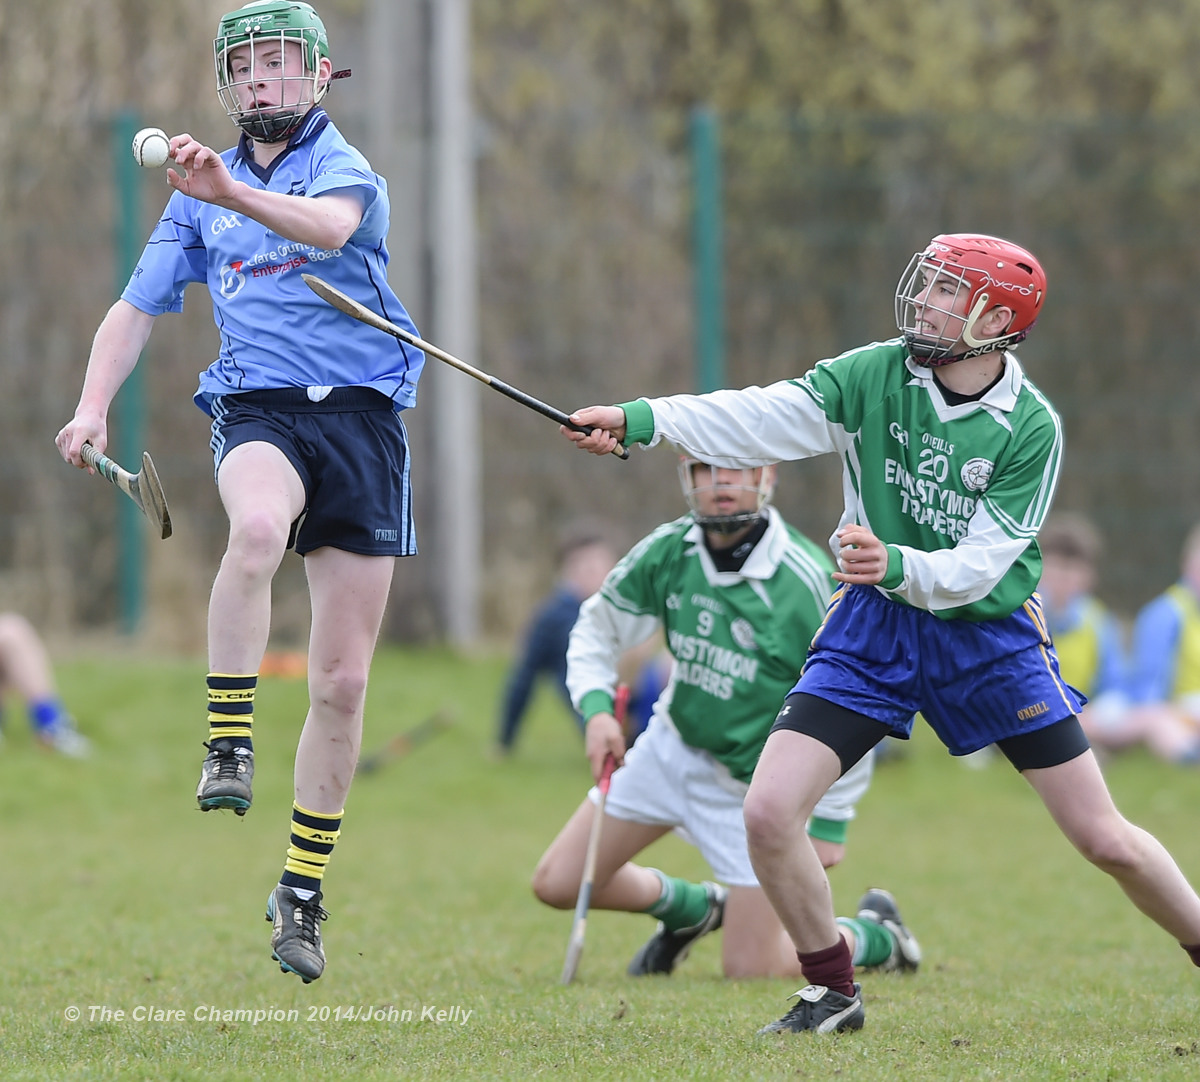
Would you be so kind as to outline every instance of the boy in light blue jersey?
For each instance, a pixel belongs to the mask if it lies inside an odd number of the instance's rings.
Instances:
[[[1131,698],[1131,673],[1117,617],[1093,594],[1102,541],[1095,526],[1083,515],[1067,512],[1050,515],[1037,538],[1044,562],[1039,591],[1063,678],[1089,698],[1079,717],[1084,731],[1097,755],[1121,751],[1140,744],[1167,761],[1189,762],[1189,756],[1200,757],[1200,736],[1170,710],[1134,705]],[[1154,652],[1155,664],[1161,667],[1164,654],[1170,664],[1170,651],[1162,647]]]
[[[242,134],[237,146],[220,154],[186,133],[170,138],[172,194],[126,289],[97,330],[77,411],[55,440],[65,459],[80,467],[83,442],[106,448],[108,406],[137,361],[157,315],[181,310],[187,284],[206,283],[221,338],[220,356],[201,374],[195,401],[211,418],[216,483],[230,524],[228,545],[212,590],[208,618],[208,750],[196,796],[201,811],[228,807],[243,816],[252,802],[254,694],[269,634],[272,579],[288,547],[304,556],[313,618],[308,654],[310,705],[296,753],[294,803],[284,873],[267,901],[274,959],[308,983],[324,971],[322,877],[339,833],[344,803],[358,758],[367,677],[397,557],[416,554],[407,437],[398,413],[414,404],[424,354],[342,314],[318,299],[300,278],[310,270],[394,323],[416,331],[386,279],[389,208],[386,184],[339,132],[319,104],[334,77],[325,26],[310,5],[292,0],[257,0],[222,17],[214,44],[218,96]]]
[[[1110,725],[1119,725],[1119,717],[1128,709],[1128,680],[1126,652],[1119,622],[1107,606],[1094,595],[1102,544],[1098,530],[1088,518],[1075,512],[1051,513],[1037,537],[1042,559],[1042,571],[1038,590],[1063,677],[1089,699],[1080,718],[1092,744],[1103,743],[1094,736]]]
[[[827,876],[803,838],[804,822],[828,786],[888,734],[906,738],[918,710],[954,755],[964,755],[994,742],[1035,789],[1062,831],[1083,855],[1113,876],[1137,907],[1172,935],[1200,966],[1200,899],[1161,844],[1118,814],[1077,718],[1084,700],[1062,680],[1037,595],[1041,559],[1035,539],[1051,503],[1062,456],[1061,421],[1009,351],[1027,335],[1041,309],[1047,280],[1035,256],[1013,242],[978,234],[941,234],[913,256],[895,292],[898,337],[822,361],[802,377],[769,386],[582,408],[570,420],[590,430],[563,434],[589,453],[608,454],[621,440],[651,444],[664,439],[717,465],[735,467],[835,452],[842,458],[845,508],[834,538],[839,583],[799,679],[764,746],[743,809],[754,872],[797,948],[805,980],[796,1005],[763,1032],[829,1032],[862,1027],[864,1012],[850,954],[836,931]]]

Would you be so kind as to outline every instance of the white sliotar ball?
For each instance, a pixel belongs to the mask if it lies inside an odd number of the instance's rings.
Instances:
[[[133,138],[132,149],[134,158],[138,165],[147,168],[157,168],[166,163],[169,155],[169,140],[165,132],[159,128],[150,127],[139,130]]]

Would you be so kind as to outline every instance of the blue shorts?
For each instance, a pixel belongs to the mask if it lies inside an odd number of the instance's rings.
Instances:
[[[267,390],[218,397],[212,401],[212,445],[216,473],[229,450],[249,442],[265,442],[277,448],[286,456],[303,482],[307,505],[293,526],[289,544],[300,556],[326,546],[364,555],[410,556],[417,553],[406,431],[389,398],[370,388],[336,387],[321,402],[311,402],[303,388]]]
[[[1040,730],[1079,713],[1087,698],[1063,681],[1037,593],[1011,616],[990,621],[944,620],[929,612],[889,599],[873,587],[844,585],[835,592],[823,622],[814,637],[801,676],[793,691],[814,695],[890,727],[891,735],[906,739],[910,735],[915,714],[919,711],[953,755],[964,755],[1007,738]]]

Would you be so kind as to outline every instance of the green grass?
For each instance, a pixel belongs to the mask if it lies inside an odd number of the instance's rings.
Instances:
[[[864,975],[868,1020],[863,1032],[834,1038],[755,1039],[756,1028],[784,1012],[790,983],[721,981],[716,937],[702,942],[674,978],[633,981],[623,974],[628,958],[653,927],[648,917],[593,914],[579,979],[567,989],[557,983],[572,916],[537,905],[527,888],[531,867],[586,790],[587,772],[576,736],[550,693],[542,692],[515,757],[492,763],[487,754],[503,668],[500,659],[464,660],[447,653],[382,651],[369,695],[367,751],[444,705],[457,711],[457,723],[406,758],[356,782],[327,882],[326,976],[307,987],[270,961],[263,902],[282,865],[291,795],[291,762],[306,695],[301,681],[264,680],[258,697],[256,803],[247,818],[196,812],[193,797],[204,739],[202,663],[82,660],[60,666],[63,692],[98,751],[83,764],[54,758],[35,749],[14,710],[0,761],[4,859],[0,1075],[11,1080],[516,1078],[1195,1079],[1200,1073],[1200,975],[1167,936],[1135,912],[1112,882],[1070,852],[1025,784],[1000,762],[975,772],[949,759],[927,731],[920,731],[905,759],[882,767],[851,831],[848,859],[831,876],[839,911],[846,912],[867,884],[892,888],[926,949],[927,963],[915,977]],[[1110,765],[1109,781],[1125,813],[1160,836],[1194,880],[1200,880],[1200,831],[1196,827],[1197,776],[1132,755]],[[694,851],[671,837],[650,851],[653,862],[698,879],[706,872]],[[297,1011],[295,1020],[226,1021],[195,1017],[213,1011]],[[472,1012],[465,1023],[420,1019],[427,1006]],[[183,1011],[183,1020],[133,1020],[138,1010]],[[361,1021],[337,1017],[366,1010],[396,1018]]]

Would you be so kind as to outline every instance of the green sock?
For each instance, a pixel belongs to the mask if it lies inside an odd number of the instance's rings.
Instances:
[[[709,904],[707,891],[702,884],[696,884],[680,878],[668,876],[657,869],[651,869],[662,881],[662,892],[658,900],[644,911],[660,920],[668,930],[673,931],[693,926],[701,922],[708,910]]]
[[[884,927],[874,922],[845,917],[837,917],[837,924],[848,928],[854,933],[855,945],[852,961],[855,966],[871,967],[881,965],[889,959],[894,948],[894,940],[892,934]]]

